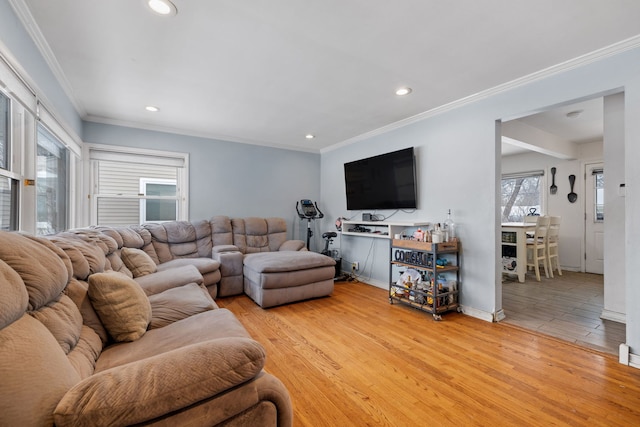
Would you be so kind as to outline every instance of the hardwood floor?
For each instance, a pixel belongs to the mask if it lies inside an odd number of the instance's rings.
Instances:
[[[255,339],[265,347],[267,358],[265,369],[280,378],[289,390],[293,402],[295,426],[456,426],[556,425],[623,426],[640,425],[640,370],[620,365],[616,357],[502,323],[491,323],[453,312],[444,315],[441,322],[434,321],[431,315],[397,304],[389,304],[386,291],[363,283],[339,282],[331,296],[263,310],[245,296],[218,299],[219,305],[233,311]]]
[[[584,346],[617,355],[620,343],[626,342],[626,327],[622,323],[599,319],[603,309],[603,275],[598,275],[564,271],[562,276],[555,275],[554,279],[546,279],[543,274],[540,282],[536,281],[532,273],[527,273],[526,282],[520,283],[516,280],[504,279],[503,284],[503,307],[506,317],[503,322],[533,330]]]

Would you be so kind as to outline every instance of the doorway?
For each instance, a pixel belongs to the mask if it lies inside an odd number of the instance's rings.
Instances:
[[[617,320],[614,316],[602,316],[604,304],[604,199],[604,129],[605,97],[558,106],[540,113],[503,123],[502,174],[543,169],[542,214],[562,216],[560,261],[564,275],[538,281],[528,273],[524,284],[507,278],[503,282],[501,291],[505,322],[587,346],[616,354],[618,345],[626,340],[626,325],[608,319]],[[570,175],[577,176],[578,203],[571,203],[567,196],[570,191]],[[534,138],[526,141],[527,134],[544,136],[540,144]],[[556,180],[552,185],[552,173],[557,171]],[[549,191],[553,184],[557,185],[557,191]],[[593,131],[596,120],[599,131]],[[553,146],[556,142],[559,148],[556,153]],[[589,115],[592,109],[599,114]],[[505,135],[507,141],[515,143],[505,145]],[[574,135],[572,126],[577,129]]]

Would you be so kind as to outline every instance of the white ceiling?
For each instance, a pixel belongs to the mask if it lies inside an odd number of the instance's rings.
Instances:
[[[37,40],[82,117],[87,120],[310,151],[345,143],[421,114],[639,35],[640,31],[640,0],[547,0],[525,1],[499,0],[351,0],[174,0],[179,13],[170,19],[151,14],[142,0],[9,0]],[[399,98],[394,91],[405,84],[414,89],[411,95]],[[158,105],[159,113],[145,112],[144,105]],[[313,140],[304,139],[307,132],[317,135]]]
[[[555,140],[573,144],[580,144],[599,141],[603,141],[604,125],[604,106],[602,96],[589,100],[561,106],[514,120],[542,132],[543,135],[547,134]],[[514,145],[503,139],[502,148],[502,155],[506,156],[520,154],[532,150],[525,145],[537,145],[535,140],[519,141],[526,143],[523,145]],[[570,117],[568,113],[577,113],[577,115]]]

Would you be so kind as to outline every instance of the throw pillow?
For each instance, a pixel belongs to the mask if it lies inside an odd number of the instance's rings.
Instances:
[[[132,273],[134,277],[138,277],[157,272],[157,266],[150,256],[147,253],[140,249],[123,247],[121,251],[121,257],[126,266]]]
[[[141,287],[131,278],[119,272],[110,271],[102,273],[96,273],[89,276],[89,286],[88,295],[93,306],[105,328],[115,341],[135,341],[144,335],[151,320],[151,306],[147,297]]]
[[[149,329],[159,328],[180,320],[205,311],[212,310],[217,307],[207,292],[195,283],[190,283],[176,288],[172,288],[157,294],[152,295],[148,297],[152,310],[152,316]]]

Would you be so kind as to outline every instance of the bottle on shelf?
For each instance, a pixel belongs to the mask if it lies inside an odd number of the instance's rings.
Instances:
[[[444,222],[443,225],[443,229],[445,236],[444,241],[448,242],[450,241],[454,241],[456,237],[456,233],[455,224],[451,218],[451,211],[449,208],[447,218]]]
[[[432,233],[432,242],[435,243],[440,243],[444,242],[444,236],[441,230],[441,227],[439,223],[435,224],[434,229]]]

